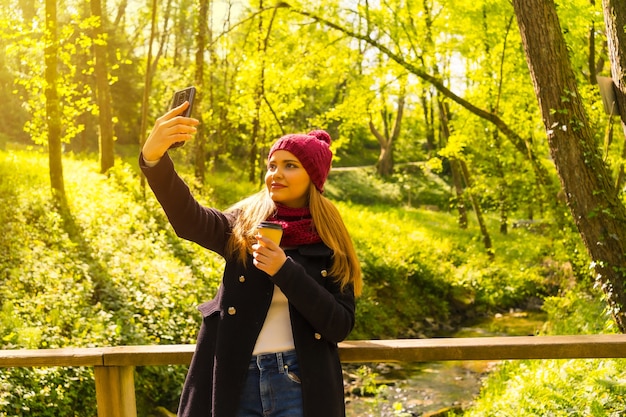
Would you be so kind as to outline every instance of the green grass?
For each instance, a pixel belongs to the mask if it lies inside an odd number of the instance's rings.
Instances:
[[[481,394],[472,408],[462,415],[466,417],[500,417],[537,416],[564,417],[568,416],[595,417],[613,417],[622,416],[626,407],[626,359],[594,359],[592,360],[555,360],[506,362],[487,378]]]

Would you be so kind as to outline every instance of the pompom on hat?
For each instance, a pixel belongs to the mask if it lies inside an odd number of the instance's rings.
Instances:
[[[268,158],[270,158],[275,151],[280,150],[288,151],[297,157],[310,177],[313,183],[320,193],[323,193],[324,184],[330,171],[333,153],[330,149],[331,137],[325,130],[315,130],[305,134],[289,134],[282,137],[274,143],[269,152]]]

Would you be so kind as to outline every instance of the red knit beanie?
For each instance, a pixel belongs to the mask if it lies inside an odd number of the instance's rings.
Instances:
[[[331,137],[325,130],[315,130],[305,134],[289,134],[282,137],[273,144],[268,156],[269,159],[276,150],[285,150],[290,152],[297,157],[307,172],[316,188],[323,194],[324,185],[331,167],[332,157],[332,152],[330,149]]]

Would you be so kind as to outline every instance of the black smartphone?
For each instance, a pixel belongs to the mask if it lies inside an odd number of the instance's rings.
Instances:
[[[180,116],[186,117],[190,117],[192,110],[195,96],[196,92],[196,88],[192,86],[175,92],[171,103],[170,110],[180,105],[186,101],[189,101],[189,105],[185,111]],[[170,149],[182,146],[185,142],[181,140],[180,142],[176,142],[171,145]]]

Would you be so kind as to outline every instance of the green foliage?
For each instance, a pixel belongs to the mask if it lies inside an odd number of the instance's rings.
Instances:
[[[68,156],[64,160],[69,213],[61,212],[52,202],[48,191],[46,157],[42,152],[0,151],[0,221],[4,228],[0,236],[0,345],[4,348],[48,348],[74,346],[193,343],[200,320],[195,306],[214,295],[224,262],[215,255],[175,236],[152,192],[140,190],[137,168],[119,161],[106,177],[97,173],[96,163]],[[564,267],[567,257],[562,245],[532,230],[515,229],[508,235],[494,235],[495,260],[485,255],[476,225],[471,221],[467,230],[461,230],[450,213],[387,205],[370,195],[367,205],[350,202],[340,191],[356,186],[345,179],[361,175],[355,197],[365,199],[369,194],[384,195],[388,188],[398,190],[398,183],[368,182],[362,171],[335,172],[329,182],[329,195],[334,199],[355,242],[364,273],[365,290],[357,305],[357,324],[351,337],[355,339],[413,337],[434,334],[443,330],[436,324],[456,321],[469,311],[476,313],[519,306],[529,298],[550,294],[573,274]],[[185,366],[138,368],[136,375],[137,398],[143,414],[157,405],[175,409],[185,373]],[[198,198],[208,204],[227,206],[258,188],[231,173],[210,175],[208,184],[197,191]],[[0,398],[13,405],[17,401],[33,410],[50,400],[41,396],[13,397],[41,380],[42,370],[0,370],[0,382],[17,387]],[[76,415],[88,415],[95,402],[92,391],[64,393],[58,408],[74,400]],[[69,388],[77,370],[46,370],[50,381],[63,380]],[[93,386],[93,375],[88,371],[79,371],[85,383],[81,391]],[[0,401],[0,415],[14,411]],[[183,170],[183,177],[193,184],[192,176]],[[10,415],[30,415],[26,411]],[[63,411],[55,415],[74,415]]]
[[[179,404],[180,396],[182,389],[182,382],[186,376],[187,370],[187,366],[173,366],[149,366],[136,368],[135,375],[135,385],[141,387],[140,391],[136,393],[137,409],[142,411],[143,415],[146,411],[154,409],[156,405],[162,406],[169,410],[176,410]]]
[[[88,35],[94,23],[91,18],[83,19],[78,14],[66,16],[67,21],[59,20],[57,31],[60,42],[58,53],[59,69],[58,91],[60,103],[63,130],[61,139],[66,143],[84,131],[85,124],[78,121],[79,115],[95,112],[91,87],[82,76],[89,71],[86,64],[83,68],[84,73],[76,67],[89,59],[91,40]],[[45,43],[47,38],[40,27],[32,35],[13,39],[6,50],[6,62],[15,74],[16,89],[24,106],[28,111],[31,117],[25,122],[24,129],[36,144],[47,144],[47,136],[45,98],[45,80],[42,66]],[[30,33],[31,22],[21,21],[14,30]],[[11,31],[4,36],[11,37]]]
[[[212,254],[179,240],[172,231],[154,197],[143,199],[135,172],[120,163],[108,178],[98,174],[95,164],[65,159],[66,181],[71,213],[60,214],[51,202],[45,178],[45,155],[10,152],[0,154],[2,208],[0,213],[3,229],[0,239],[2,270],[0,292],[0,343],[3,348],[47,348],[71,346],[104,346],[128,344],[153,344],[194,343],[200,317],[195,308],[202,300],[212,297],[221,276],[222,261]],[[173,366],[139,371],[137,381],[137,396],[148,403],[162,400],[171,407],[183,380],[184,371]],[[2,369],[0,375],[12,384],[36,384],[40,375],[34,370],[25,370],[18,375]],[[34,396],[26,405],[33,409],[44,406],[44,400]],[[84,403],[96,404],[91,392],[83,395]],[[87,416],[88,409],[77,404],[74,412]],[[67,371],[48,372],[56,379],[63,378]],[[52,415],[74,415],[63,411]],[[88,380],[93,378],[89,373],[81,377]],[[0,407],[0,414],[7,409]]]
[[[371,367],[362,365],[356,370],[355,375],[356,382],[353,394],[366,397],[375,397],[380,395],[385,388],[385,385],[380,385],[377,381],[378,374],[372,371]]]
[[[546,297],[543,308],[549,315],[549,319],[546,324],[545,330],[552,334],[593,334],[610,333],[614,331],[614,322],[608,313],[603,295],[596,290],[591,292],[576,290],[571,290],[560,296]]]
[[[95,398],[95,387],[92,368],[12,368],[0,372],[0,417],[24,416],[53,417],[66,416],[70,417],[93,416],[97,414]]]
[[[611,417],[622,415],[626,405],[625,387],[626,383],[626,361],[622,359],[596,359],[594,360],[559,360],[507,362],[500,366],[499,370],[490,375],[476,404],[463,415],[467,417],[493,417],[542,416],[578,416]]]

